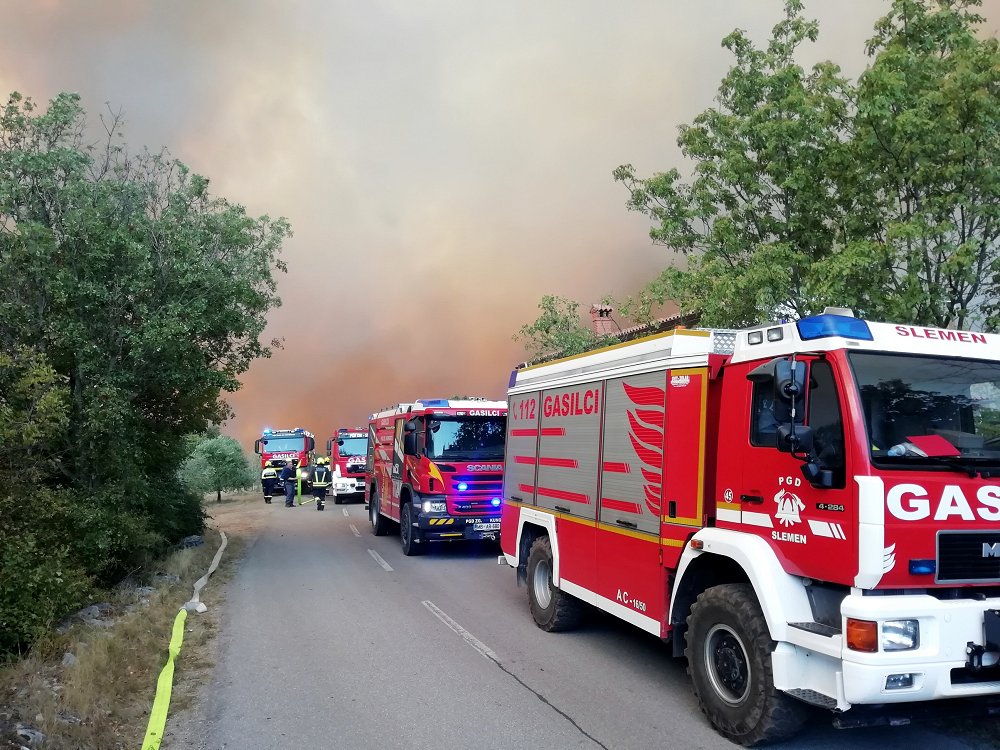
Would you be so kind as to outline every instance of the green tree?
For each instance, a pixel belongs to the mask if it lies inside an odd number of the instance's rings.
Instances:
[[[736,60],[719,88],[716,105],[682,128],[678,142],[684,155],[694,162],[691,181],[685,183],[677,169],[640,179],[630,165],[619,166],[614,177],[629,189],[628,207],[652,218],[651,238],[680,254],[687,265],[668,268],[625,308],[627,313],[642,320],[652,303],[675,299],[684,311],[700,310],[707,325],[747,325],[779,316],[804,316],[830,305],[847,305],[870,317],[942,326],[974,324],[993,329],[1000,320],[998,247],[1000,182],[996,166],[1000,104],[1000,60],[995,39],[979,39],[974,32],[981,19],[969,9],[979,0],[896,0],[867,47],[873,62],[857,83],[846,81],[837,65],[825,61],[806,71],[796,61],[800,46],[817,38],[817,24],[804,18],[800,0],[786,0],[785,16],[774,28],[769,44],[759,49],[739,30],[723,41]]]
[[[864,309],[874,309],[879,317],[945,327],[954,326],[997,330],[1000,320],[1000,48],[996,38],[981,38],[976,31],[983,18],[972,11],[981,0],[895,0],[888,15],[878,22],[867,49],[874,61],[859,79],[851,136],[850,182],[843,191],[854,210],[845,216],[844,263],[835,257],[821,269],[828,272],[829,291]],[[851,289],[863,289],[864,293],[851,298]]]
[[[96,150],[83,141],[85,117],[76,96],[60,94],[41,115],[31,102],[14,93],[0,116],[0,273],[8,292],[0,308],[0,343],[32,342],[68,381],[72,414],[63,450],[63,480],[97,491],[130,475],[141,479],[175,468],[184,457],[183,437],[229,415],[221,393],[239,388],[238,377],[254,359],[271,353],[259,340],[269,310],[280,302],[275,293],[274,270],[285,270],[277,254],[289,230],[285,221],[249,217],[242,207],[210,195],[208,182],[165,153],[132,155],[120,142],[120,124],[114,117],[108,124],[108,140]]]
[[[583,324],[578,313],[580,303],[558,296],[544,295],[539,303],[540,314],[534,322],[524,325],[513,338],[517,341],[522,341],[531,359],[552,356],[568,356],[586,351],[611,343],[614,339],[596,335],[590,328]]]
[[[53,369],[45,356],[27,346],[15,346],[10,352],[0,351],[0,445],[4,446],[0,454],[0,482],[18,477],[30,482],[39,481],[54,468],[49,446],[65,431],[69,420],[68,391],[61,377]]]
[[[239,443],[232,438],[225,436],[206,437],[198,443],[178,471],[179,480],[193,491],[202,494],[213,491],[217,493],[217,502],[221,502],[221,492],[242,489],[252,486],[257,480],[256,474]]]
[[[285,269],[278,252],[290,229],[284,220],[249,216],[243,207],[210,194],[208,182],[165,152],[132,154],[123,143],[120,118],[112,113],[102,119],[107,135],[94,145],[86,141],[87,119],[76,95],[59,94],[44,111],[15,92],[0,109],[0,424],[0,574],[6,580],[44,553],[63,577],[22,578],[38,594],[0,601],[1,616],[29,623],[0,648],[22,647],[90,585],[112,583],[179,538],[203,527],[202,497],[169,480],[189,453],[186,435],[203,432],[230,414],[222,395],[239,387],[238,378],[255,358],[269,356],[271,347],[259,341],[270,309],[279,304],[274,276]]]

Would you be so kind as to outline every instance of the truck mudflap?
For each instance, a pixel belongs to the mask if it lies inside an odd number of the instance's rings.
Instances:
[[[962,718],[976,718],[1000,716],[1000,696],[988,696],[901,703],[854,706],[843,712],[835,712],[832,723],[835,728],[846,729],[886,726],[903,726],[913,723],[921,723],[938,720]]]
[[[421,514],[416,521],[423,537],[426,541],[457,539],[479,540],[486,539],[495,540],[499,538],[500,530],[500,517],[471,517],[467,518],[458,516],[430,515],[426,516]]]

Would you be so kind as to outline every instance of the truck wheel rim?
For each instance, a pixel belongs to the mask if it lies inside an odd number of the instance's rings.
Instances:
[[[550,566],[548,560],[540,560],[535,567],[533,577],[533,590],[536,601],[542,609],[548,608],[552,600]]]
[[[704,661],[710,681],[715,692],[728,705],[735,706],[744,702],[750,692],[751,676],[749,662],[746,649],[741,639],[730,627],[718,623],[707,634],[704,647]]]

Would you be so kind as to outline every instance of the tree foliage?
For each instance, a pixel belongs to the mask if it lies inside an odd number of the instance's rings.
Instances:
[[[748,325],[780,315],[804,316],[830,305],[848,305],[871,317],[940,326],[998,327],[1000,280],[1000,183],[997,160],[1000,132],[1000,56],[996,40],[976,36],[981,18],[971,10],[980,0],[895,0],[888,15],[879,21],[867,48],[872,62],[857,82],[848,81],[832,61],[805,70],[797,63],[801,46],[817,39],[818,25],[804,18],[800,0],[786,0],[785,13],[765,47],[757,47],[742,31],[734,31],[722,43],[734,55],[734,64],[720,85],[716,104],[681,129],[678,144],[693,164],[691,180],[684,181],[678,168],[641,179],[630,164],[617,168],[614,177],[629,189],[628,207],[652,218],[651,238],[683,256],[685,267],[669,267],[634,300],[626,312],[642,320],[653,303],[674,298],[686,311],[699,310],[708,325]]]
[[[229,436],[214,435],[205,437],[197,443],[178,471],[179,480],[191,490],[200,494],[216,491],[217,501],[221,502],[221,492],[242,489],[252,486],[258,478],[240,444]]]
[[[611,342],[610,337],[598,336],[582,322],[579,313],[579,303],[559,296],[544,295],[539,303],[540,314],[534,322],[524,325],[513,338],[524,343],[530,359],[535,359],[548,356],[567,356],[590,350]]]
[[[101,120],[105,131],[96,143],[88,141],[88,121],[76,95],[59,94],[44,111],[15,92],[0,109],[0,437],[0,501],[30,510],[4,517],[0,545],[0,568],[42,549],[67,550],[59,569],[99,583],[112,581],[167,544],[202,528],[201,498],[170,480],[189,451],[184,436],[202,432],[230,414],[221,394],[239,388],[238,376],[271,349],[260,340],[268,311],[278,304],[274,273],[285,269],[277,254],[290,229],[284,220],[249,216],[244,208],[209,193],[209,182],[164,152],[131,153],[123,142],[120,118],[112,112]],[[43,489],[56,513],[38,513]]]

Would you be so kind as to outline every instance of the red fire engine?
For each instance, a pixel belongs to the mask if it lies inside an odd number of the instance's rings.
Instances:
[[[281,465],[290,460],[295,468],[306,462],[313,464],[313,452],[315,448],[315,439],[313,434],[301,428],[273,430],[269,428],[264,428],[261,438],[255,441],[255,452],[261,456],[261,469],[266,468],[273,459],[275,465]]]
[[[365,478],[368,447],[368,432],[362,427],[356,428],[339,428],[335,436],[327,441],[327,452],[330,459],[331,471],[338,467],[343,481],[343,489],[337,486],[336,504],[340,504],[346,496],[356,493],[364,493],[366,485]]]
[[[830,310],[816,317],[733,332],[682,330],[516,371],[511,375],[501,542],[505,559],[527,585],[530,611],[542,630],[563,630],[576,624],[586,602],[673,643],[674,655],[686,655],[695,693],[717,732],[749,746],[791,736],[801,724],[804,703],[831,709],[838,727],[905,722],[929,707],[997,712],[1000,675],[1000,335],[862,321],[845,310]]]
[[[388,534],[392,521],[399,524],[403,552],[407,555],[421,555],[432,541],[495,538],[499,534],[507,403],[478,399],[425,399],[388,408],[370,416],[367,467],[369,513],[373,533],[378,536]]]

